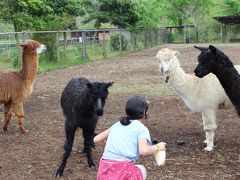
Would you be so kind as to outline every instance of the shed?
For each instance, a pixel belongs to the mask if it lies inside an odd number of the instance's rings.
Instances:
[[[215,19],[219,22],[221,23],[221,34],[222,42],[225,43],[226,43],[227,39],[227,31],[226,29],[227,25],[235,25],[240,24],[240,15],[232,15],[230,16],[226,16],[212,17]],[[240,39],[236,39],[234,40],[232,41],[239,41],[240,43]]]

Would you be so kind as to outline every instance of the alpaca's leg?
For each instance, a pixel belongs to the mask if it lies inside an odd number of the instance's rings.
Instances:
[[[83,129],[84,145],[84,147],[83,152],[86,153],[87,157],[88,164],[91,169],[92,166],[96,166],[95,165],[92,158],[92,147],[94,147],[94,141],[93,143],[94,133],[95,135],[94,131],[92,132],[88,131]]]
[[[67,162],[67,158],[68,158],[72,150],[72,146],[73,146],[74,139],[76,128],[73,128],[65,127],[66,139],[64,147],[64,151],[63,158],[61,164],[58,169],[55,176],[58,177],[58,176],[62,176],[63,172]]]
[[[24,126],[24,113],[23,106],[23,102],[19,102],[21,103],[13,103],[13,108],[17,118],[19,126],[19,128],[23,134],[24,133],[27,132],[27,131]]]
[[[211,110],[207,110],[202,113],[202,118],[205,132],[206,136],[206,140],[204,141],[207,145],[208,146],[204,149],[207,151],[211,151],[213,150],[214,142],[214,131],[217,127],[216,122],[216,115],[215,111]]]
[[[7,127],[10,121],[12,114],[12,106],[11,108],[12,104],[11,103],[7,103],[5,104],[4,105],[4,121],[3,130],[6,131],[7,131]]]

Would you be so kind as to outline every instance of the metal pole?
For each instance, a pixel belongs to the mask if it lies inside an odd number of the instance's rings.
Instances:
[[[57,59],[58,64],[60,61],[60,56],[59,43],[59,34],[57,31],[56,36],[56,45]]]
[[[83,50],[83,55],[84,63],[88,62],[87,61],[87,54],[86,41],[86,32],[84,31],[82,32],[82,36]]]

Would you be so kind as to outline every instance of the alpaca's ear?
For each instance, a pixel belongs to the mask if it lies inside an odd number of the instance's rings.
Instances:
[[[24,47],[23,48],[27,45],[25,43],[21,43],[20,46],[20,47]]]
[[[205,49],[206,48],[196,46],[193,47],[201,51],[204,51]]]
[[[210,49],[212,53],[216,54],[216,47],[212,46],[214,45],[209,45],[209,49]]]
[[[178,57],[181,53],[182,52],[176,51],[174,51],[174,55]]]
[[[114,84],[114,82],[110,82],[109,83],[108,82],[106,86],[108,89],[111,85],[112,87],[112,84]]]

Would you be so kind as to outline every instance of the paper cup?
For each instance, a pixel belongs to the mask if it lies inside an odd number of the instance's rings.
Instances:
[[[166,151],[164,150],[160,150],[162,151],[158,151],[154,153],[155,160],[158,166],[163,166],[165,164],[166,156]]]

